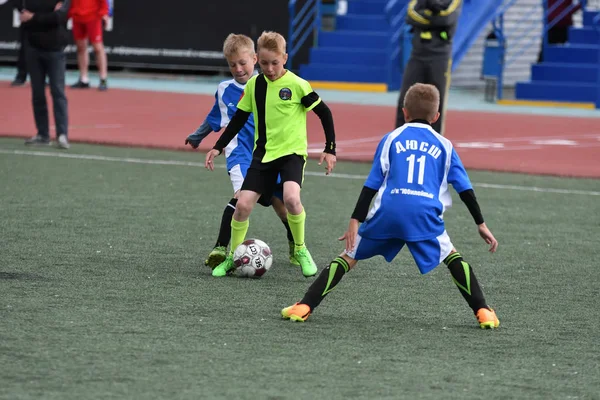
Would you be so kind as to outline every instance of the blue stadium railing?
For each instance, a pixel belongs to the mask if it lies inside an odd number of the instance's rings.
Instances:
[[[497,99],[503,99],[503,79],[504,71],[536,43],[536,37],[527,34],[538,21],[533,17],[537,14],[533,10],[540,5],[532,6],[532,12],[526,12],[525,17],[517,21],[518,28],[510,33],[511,39],[511,46],[513,50],[509,59],[504,60],[501,67],[498,72],[497,81]],[[543,6],[542,21],[543,25],[542,34],[542,50],[545,51],[548,45],[548,30],[554,26],[565,16],[570,13],[580,4],[583,11],[588,10],[588,0],[580,0],[574,3],[569,1],[570,5],[551,21],[548,21],[548,16],[556,10],[565,0],[558,1],[549,9],[547,0],[540,0]],[[504,14],[517,0],[508,0],[506,4],[498,13],[495,19],[496,23],[495,27],[497,34],[505,44],[507,35],[504,32],[502,21]],[[597,85],[598,89],[596,103],[596,108],[600,108],[600,43],[598,43],[598,74]],[[594,27],[600,32],[600,13],[594,19]]]
[[[600,109],[600,43],[598,43],[598,59],[597,68],[598,66],[597,75],[597,86],[596,105],[596,109]],[[600,38],[600,13],[597,13],[599,14],[595,16],[593,20],[593,25],[594,27],[598,33],[598,38]]]
[[[320,0],[290,0],[288,4],[289,16],[288,51],[288,55],[287,68],[291,70],[294,66],[293,61],[298,52],[311,33],[313,34],[313,46],[317,46],[319,30],[321,25],[321,13]]]
[[[405,2],[400,3],[399,0],[389,0],[385,7],[385,12],[389,25],[388,55],[389,53],[387,81],[388,90],[396,90],[400,88],[403,71],[410,55],[411,48],[410,35],[408,30],[408,26],[405,22],[408,6]]]

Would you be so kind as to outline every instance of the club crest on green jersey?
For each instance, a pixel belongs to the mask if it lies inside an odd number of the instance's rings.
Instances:
[[[279,95],[280,99],[285,100],[291,100],[292,96],[292,92],[291,89],[287,88],[283,88],[279,91]]]

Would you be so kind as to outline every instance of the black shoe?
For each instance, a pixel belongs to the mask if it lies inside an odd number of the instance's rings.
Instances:
[[[22,78],[17,76],[11,83],[11,86],[15,87],[22,86],[26,83],[26,78]]]
[[[30,138],[25,141],[25,145],[50,145],[50,140],[48,137],[44,137],[39,135],[37,135]]]
[[[78,89],[85,89],[90,88],[90,86],[89,82],[83,82],[80,80],[78,80],[75,84],[71,85],[71,88]]]

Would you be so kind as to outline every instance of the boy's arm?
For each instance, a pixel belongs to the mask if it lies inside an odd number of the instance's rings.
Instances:
[[[468,189],[458,193],[461,199],[466,205],[474,219],[476,224],[478,228],[479,234],[484,241],[490,246],[489,251],[493,253],[497,250],[498,246],[498,242],[494,236],[485,223],[475,196],[473,189]]]
[[[238,108],[225,130],[220,137],[213,147],[213,149],[218,150],[220,155],[223,150],[235,136],[243,127],[247,121],[251,113],[242,110]]]
[[[196,130],[196,131],[188,136],[185,141],[185,144],[191,143],[193,148],[197,148],[201,141],[210,134],[213,130],[208,121],[209,120],[204,120],[204,121]]]
[[[329,154],[336,155],[336,150],[335,135],[334,124],[332,114],[328,106],[321,100],[313,109],[313,110],[317,115],[320,119],[322,124],[326,139],[325,147],[324,152]],[[314,92],[305,97],[309,97],[313,94],[317,97],[319,96]]]
[[[459,193],[460,198],[464,203],[468,209],[474,220],[477,225],[480,225],[484,223],[484,220],[478,203],[473,189],[469,189]]]
[[[357,201],[355,208],[350,219],[354,219],[362,223],[366,219],[372,199],[377,194],[378,190],[365,186],[364,185]]]

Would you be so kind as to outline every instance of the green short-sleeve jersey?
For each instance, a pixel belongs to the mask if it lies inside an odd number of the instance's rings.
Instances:
[[[268,79],[262,74],[252,77],[245,86],[244,92],[237,106],[240,110],[254,113],[255,135],[254,157],[266,163],[287,155],[295,154],[305,157],[307,156],[307,113],[320,103],[321,99],[316,95],[308,82],[288,70],[282,77],[273,82]]]

